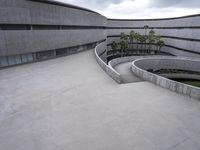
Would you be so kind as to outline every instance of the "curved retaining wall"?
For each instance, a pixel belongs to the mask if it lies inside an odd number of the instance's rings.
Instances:
[[[175,69],[186,70],[191,71],[200,72],[200,60],[198,59],[180,58],[143,58],[145,59],[141,59],[135,60],[132,64],[132,70],[135,75],[162,87],[178,93],[187,95],[189,96],[200,100],[200,88],[192,86],[178,82],[174,81],[158,75],[151,73],[145,70],[152,69],[162,69],[160,68],[169,69]]]
[[[158,55],[146,56],[143,55],[139,56],[133,56],[121,57],[113,59],[112,60],[108,62],[108,66],[114,68],[116,65],[127,62],[131,62],[138,59],[144,58],[148,58],[149,56],[149,58],[158,57],[159,56],[159,58],[166,58],[166,56],[164,56],[160,55],[161,56]]]
[[[113,59],[106,64],[105,61],[102,61],[106,58],[102,55],[100,54],[105,53],[106,46],[106,42],[103,43],[98,45],[95,49],[95,56],[96,58],[98,63],[105,72],[113,79],[118,83],[120,84],[124,82],[122,81],[120,73],[115,70],[114,67],[114,66],[119,64],[121,63],[128,62],[132,62],[132,61],[137,59],[140,58],[144,58],[149,56],[138,56],[122,57],[114,59]]]
[[[105,41],[101,43],[95,47],[95,56],[98,63],[105,72],[114,80],[118,83],[120,84],[121,82],[120,74],[110,66],[109,66],[105,63],[106,62],[102,60],[105,58],[101,57],[102,52],[103,53],[105,53],[106,48],[106,44],[107,42]]]
[[[175,55],[196,57],[200,58],[200,15],[196,15],[184,17],[165,19],[128,20],[123,20],[109,19],[93,11],[83,8],[67,4],[56,2],[49,0],[0,0],[0,67],[12,66],[13,65],[31,62],[67,55],[92,48],[96,47],[96,44],[106,39],[108,44],[119,36],[120,32],[128,33],[132,30],[144,32],[142,27],[147,24],[152,28],[166,40],[166,45],[162,50],[165,52],[169,52]],[[104,53],[102,57],[106,63],[106,53]]]
[[[112,60],[108,62],[108,67],[112,69],[110,70],[112,70],[115,72],[111,75],[116,77],[112,77],[114,80],[117,79],[116,81],[119,83],[123,83],[123,79],[121,77],[120,73],[115,70],[114,67],[119,64],[127,62],[131,62],[138,59],[142,58],[151,57],[151,58],[154,57],[158,57],[158,55],[156,56],[157,55],[153,56],[146,56],[142,55],[144,56],[140,55],[142,56],[135,56],[121,57],[113,59]],[[164,58],[167,56],[160,56],[160,58],[164,57]]]

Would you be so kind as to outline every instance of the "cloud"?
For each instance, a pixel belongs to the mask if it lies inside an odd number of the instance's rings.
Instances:
[[[144,10],[146,10],[144,9],[148,6],[148,2],[147,4],[146,0],[133,0],[135,1],[129,0],[125,0],[127,1],[124,1],[118,4],[111,4],[106,8],[105,9],[100,11],[100,13],[108,17],[113,18],[117,18],[117,17],[121,18],[121,16],[134,16],[134,14],[135,14]]]
[[[142,18],[140,19],[149,18],[160,18],[177,17],[187,15],[196,14],[200,13],[200,0],[56,0],[72,4],[91,9],[92,10],[96,11],[109,18],[118,18],[135,19]]]
[[[200,8],[200,0],[151,0],[151,6],[154,7],[170,7],[185,8]]]
[[[73,4],[87,8],[89,8],[95,10],[99,10],[104,9],[104,8],[109,6],[111,4],[118,4],[122,2],[123,1],[125,0],[56,0],[59,1]]]

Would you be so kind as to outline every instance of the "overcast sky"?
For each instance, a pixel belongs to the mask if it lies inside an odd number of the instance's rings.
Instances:
[[[200,0],[56,0],[58,1],[76,5],[83,7],[88,8],[97,12],[109,18],[120,18],[135,19],[140,18],[138,19],[151,18],[161,18],[176,17],[180,16],[196,14],[200,14]]]

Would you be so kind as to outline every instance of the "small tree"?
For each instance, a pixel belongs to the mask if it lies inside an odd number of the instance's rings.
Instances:
[[[129,53],[128,52],[127,50],[129,46],[130,48],[128,41],[129,40],[132,48],[133,48],[133,43],[135,39],[136,43],[136,54],[141,51],[145,53],[147,50],[147,53],[151,54],[152,45],[154,44],[156,47],[156,51],[154,52],[158,52],[160,53],[161,48],[165,45],[164,41],[160,39],[160,37],[155,35],[155,34],[154,30],[150,30],[147,36],[146,33],[146,29],[150,28],[146,25],[144,26],[145,32],[145,36],[143,33],[141,36],[141,34],[137,32],[131,31],[130,34],[129,38],[128,37],[124,32],[121,33],[120,38],[120,42],[118,43],[117,44],[114,40],[111,44],[112,51],[113,50],[117,50],[117,49],[119,45],[120,50],[119,50],[121,54],[120,53],[121,57],[126,56],[124,55]],[[148,48],[146,48],[147,43],[148,41]],[[145,44],[145,51],[144,48],[144,42]],[[139,46],[140,45],[142,46]]]
[[[149,45],[148,52],[150,55],[152,44],[156,43],[155,42],[155,32],[152,30],[150,30],[148,35],[147,40]]]
[[[119,46],[120,44],[121,53],[121,57],[124,55],[125,51],[128,47],[128,40],[127,42],[128,38],[127,36],[123,31],[120,36],[121,42],[120,40]]]
[[[111,45],[112,50],[116,50],[118,46],[116,42],[114,40]]]
[[[143,45],[145,42],[145,35],[139,35],[139,40],[141,44],[141,51],[145,52],[144,51]]]
[[[165,42],[159,38],[160,39],[156,42],[157,48],[157,49],[160,55],[160,51],[163,46],[165,46]]]
[[[138,47],[139,48],[140,35],[141,37],[140,33],[136,32],[135,31],[134,38],[135,39],[137,43],[136,44],[136,51],[139,51]]]
[[[147,29],[150,27],[148,25],[144,25],[145,33],[145,48],[144,48],[146,51],[146,47],[147,35]]]
[[[160,41],[160,36],[155,36],[155,40],[156,48],[155,54],[158,53],[159,49],[159,44],[158,46],[159,42],[157,41]]]
[[[130,38],[129,36],[130,40],[131,47],[133,50],[133,44],[134,36],[135,32],[133,31],[130,32]]]
[[[124,40],[122,39],[127,40],[127,35],[123,32],[121,32],[120,39],[122,40]]]
[[[123,39],[122,39],[119,44],[120,46],[121,52],[121,56],[122,58],[125,51],[128,47],[128,43],[127,40]]]
[[[144,25],[145,33],[145,37],[147,34],[147,29],[150,27],[148,25]]]

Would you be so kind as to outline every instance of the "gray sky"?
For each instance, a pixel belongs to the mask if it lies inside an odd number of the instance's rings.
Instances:
[[[175,17],[194,14],[200,14],[200,0],[56,0],[58,1],[76,5],[90,9],[96,11],[109,18],[121,18],[134,19],[141,18],[139,19],[146,18],[162,18]]]

